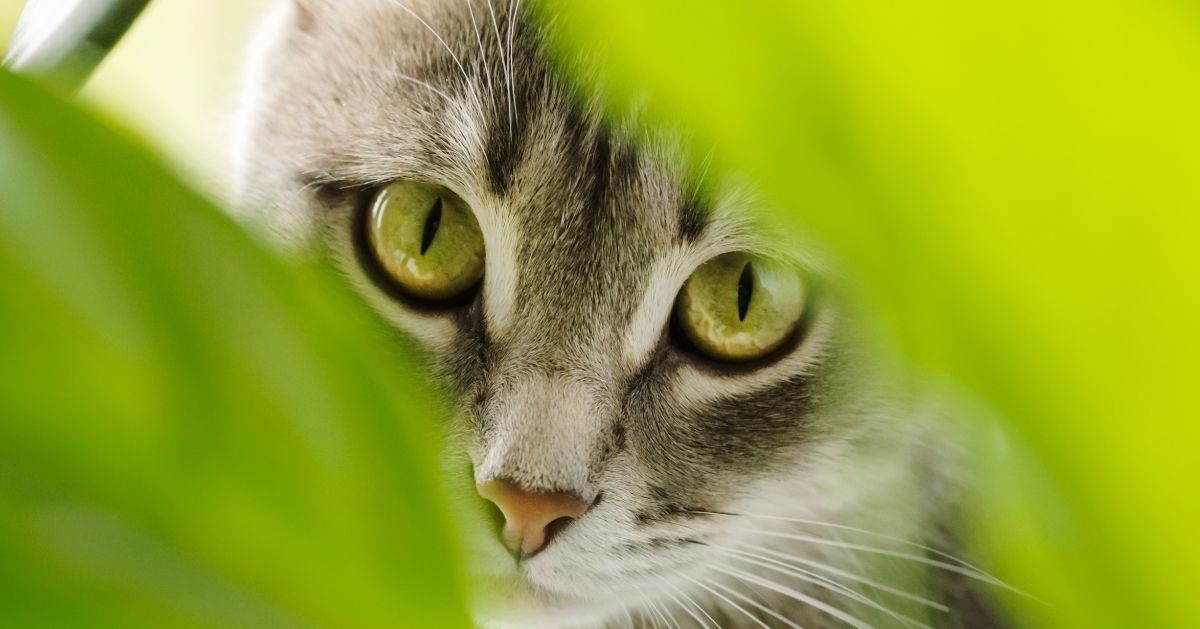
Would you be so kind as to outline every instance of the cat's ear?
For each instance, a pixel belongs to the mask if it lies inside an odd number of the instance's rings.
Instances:
[[[313,32],[329,11],[333,10],[335,2],[328,0],[284,0],[291,4],[295,15],[296,25],[302,32]]]
[[[336,6],[336,2],[329,0],[287,0],[299,10],[319,13],[324,11],[331,10]]]

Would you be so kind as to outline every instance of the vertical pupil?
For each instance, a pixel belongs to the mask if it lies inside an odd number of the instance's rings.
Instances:
[[[753,282],[754,276],[751,262],[746,262],[739,279],[737,291],[739,321],[744,321],[746,315],[749,307],[753,291]]]
[[[443,203],[440,195],[435,201],[427,217],[424,225],[420,250],[422,256],[430,247],[439,229],[442,215],[442,207]]]

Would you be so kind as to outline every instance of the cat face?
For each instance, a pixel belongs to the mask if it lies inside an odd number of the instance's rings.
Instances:
[[[724,514],[746,510],[811,515],[845,510],[872,481],[845,457],[872,428],[860,390],[850,394],[848,353],[838,340],[832,306],[815,287],[814,270],[775,254],[748,226],[745,198],[697,181],[673,141],[604,115],[594,100],[559,75],[528,15],[508,2],[362,2],[281,4],[267,20],[254,46],[240,152],[241,205],[264,212],[261,218],[287,240],[326,239],[365,298],[424,347],[434,371],[459,401],[446,457],[480,487],[498,481],[524,492],[568,496],[584,507],[560,519],[538,553],[513,561],[495,530],[483,537],[479,568],[509,584],[507,611],[524,626],[538,618],[604,618],[629,592],[670,592],[703,578],[715,543],[754,536]],[[762,317],[761,338],[732,338],[751,317]],[[385,194],[397,197],[395,213],[418,207],[419,217],[388,218]],[[445,261],[431,271],[420,267],[438,246]],[[776,310],[763,311],[766,296],[775,297]],[[695,294],[680,297],[691,277]]]

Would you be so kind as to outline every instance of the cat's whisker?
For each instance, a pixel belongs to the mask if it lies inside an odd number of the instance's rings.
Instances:
[[[835,541],[807,535],[795,534],[769,530],[736,527],[732,530],[755,534],[807,542],[816,545],[839,548],[909,560],[958,574],[1005,589],[1035,600],[1032,596],[994,577],[971,568],[910,553],[880,548],[848,542]]]
[[[517,17],[521,9],[521,0],[510,1],[509,8],[509,39],[508,56],[509,60],[508,64],[509,82],[509,134],[512,135],[512,126],[518,115],[517,108],[516,75],[512,69],[512,50],[514,50],[514,46],[512,46],[512,33],[516,29]]]
[[[654,627],[657,629],[663,626],[659,621],[662,617],[656,602],[643,592],[638,593],[644,604],[642,608],[639,612],[644,618],[652,622]]]
[[[681,594],[690,602],[694,605],[697,610],[710,622],[715,629],[721,629],[720,623],[713,618],[696,599],[681,590]]]
[[[765,629],[770,629],[770,627],[748,611],[727,597],[701,582],[686,575],[680,575],[680,576],[715,596],[743,614],[750,619]]]
[[[490,64],[486,50],[483,45],[478,23],[473,8],[473,0],[464,0],[468,8],[475,38],[481,54],[481,58],[483,65],[483,73],[487,86],[493,110],[495,106],[495,95],[493,81],[490,69]]]
[[[854,581],[879,591],[913,602],[918,603],[944,613],[950,612],[948,607],[930,599],[887,585],[866,577],[805,557],[798,556],[744,543],[737,544],[775,557],[784,561],[800,563],[845,579]]]
[[[843,524],[811,519],[759,514],[735,513],[727,513],[711,511],[691,511],[699,514],[781,521],[829,528],[862,534],[898,543],[936,555],[955,562],[980,574],[999,581],[1000,579],[954,555],[926,545],[885,533]]]
[[[904,625],[911,627],[915,626],[924,629],[932,629],[929,625],[893,610],[846,586],[811,572],[791,567],[776,560],[769,559],[765,561],[755,558],[757,555],[735,551],[739,553],[734,559],[771,570],[800,580],[847,597],[863,605],[885,614]]]
[[[668,600],[662,601],[662,606],[667,612],[671,612],[671,603],[678,607],[685,612],[689,611],[687,607],[669,592],[664,592]],[[679,621],[677,621],[671,613],[668,613],[668,618],[671,618],[672,623],[679,629]]]
[[[500,37],[498,23],[494,7],[493,0],[487,0],[489,12],[497,45],[500,50],[500,60],[502,68],[505,62],[505,56],[503,43]]]
[[[798,573],[814,584],[825,589],[851,594],[859,594],[855,590],[832,579],[805,569],[788,565],[781,561],[764,556],[753,552],[720,545],[710,544],[710,547],[742,557],[749,557],[762,561],[766,561],[783,566]]]
[[[648,624],[654,629],[659,629],[660,626],[655,618],[649,614],[649,606],[648,601],[639,609],[635,610],[634,614],[635,618],[633,625],[635,627]]]
[[[680,610],[682,610],[704,629],[708,629],[708,625],[701,621],[700,616],[696,616],[696,612],[691,611],[691,606],[683,604],[683,601],[670,592],[665,592],[667,598],[672,600],[674,604],[678,605]],[[678,589],[671,586],[671,582],[660,576],[659,581],[662,585],[674,592],[679,593]],[[686,598],[686,593],[683,597]]]
[[[449,95],[427,82],[397,71],[387,73],[389,76],[413,83],[429,90],[447,101],[447,103],[453,105],[454,101]]]
[[[767,614],[779,620],[792,629],[804,629],[803,627],[785,617],[776,611],[760,603],[728,586],[726,586],[714,580],[708,580],[698,576],[698,579],[712,586],[720,589]]]
[[[513,57],[514,51],[513,38],[516,20],[519,14],[520,0],[516,0],[511,5],[509,22],[508,27],[508,63],[510,106],[510,134],[512,124],[518,115],[516,104],[515,85],[514,86],[515,76],[513,70]]]
[[[720,629],[720,625],[693,599],[684,591],[676,587],[667,578],[660,578],[663,584],[678,594],[688,603],[706,617],[712,624],[715,628]],[[708,629],[709,625],[696,614],[692,612],[690,606],[681,605],[685,612],[689,615],[704,629]]]
[[[460,71],[464,82],[464,87],[472,85],[469,76],[459,58],[450,47],[439,33],[434,29],[422,18],[401,0],[392,0],[394,4],[403,10],[425,27],[441,44],[450,55]]]
[[[664,611],[667,612],[670,620],[675,629],[683,629],[683,628],[679,619],[674,613],[670,613],[670,607],[664,603]],[[686,612],[687,608],[679,601],[673,597],[669,597],[680,609]]]
[[[708,151],[702,161],[700,175],[693,185],[693,189],[691,197],[691,202],[695,202],[700,193],[706,179],[708,175],[714,153],[717,146],[715,143]]]
[[[811,596],[772,580],[729,567],[712,566],[713,569],[743,581],[756,584],[775,591],[826,613],[857,629],[872,629],[872,626],[843,610]]]
[[[496,42],[500,52],[500,65],[507,83],[506,90],[507,102],[511,104],[511,95],[512,85],[510,80],[511,72],[507,62],[508,56],[501,36],[493,0],[487,0],[489,12],[491,19]],[[508,109],[508,121],[509,131],[511,135],[513,123],[511,105]]]
[[[652,608],[657,617],[663,621],[663,626],[667,629],[671,629],[674,622],[669,611],[665,608],[665,604],[659,601],[651,601]],[[674,629],[680,629],[677,623],[674,623]]]
[[[844,561],[848,568],[852,568],[856,572],[862,574],[867,574],[870,572],[863,566],[862,557],[859,553],[849,552],[839,554],[839,558]],[[834,528],[829,530],[830,537],[837,541],[845,541],[843,530]],[[876,596],[870,597],[874,600],[878,601],[877,596],[880,590],[875,590]],[[765,548],[757,549],[750,550],[770,550]],[[739,544],[744,548],[745,544]]]

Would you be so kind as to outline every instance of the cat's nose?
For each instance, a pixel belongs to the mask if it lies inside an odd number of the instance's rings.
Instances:
[[[477,487],[478,493],[498,507],[505,519],[502,537],[505,544],[510,550],[524,557],[529,557],[543,549],[555,535],[588,510],[592,503],[566,493],[538,492],[524,489],[504,480],[493,480],[482,483]]]

